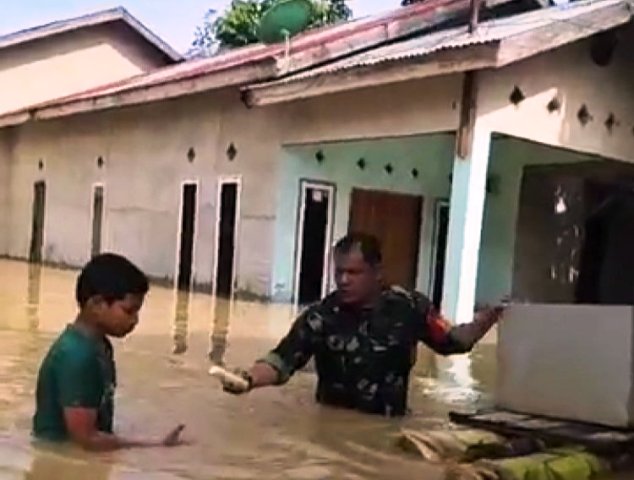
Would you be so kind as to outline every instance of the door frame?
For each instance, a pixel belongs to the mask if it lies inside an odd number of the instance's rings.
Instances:
[[[98,187],[102,187],[102,215],[101,236],[100,240],[101,252],[107,251],[106,242],[104,240],[108,237],[106,234],[106,228],[107,222],[106,218],[107,214],[107,194],[105,182],[94,182],[91,187],[90,206],[90,231],[89,254],[89,258],[92,257],[93,236],[94,216],[95,215],[94,206],[95,192]]]
[[[445,208],[450,209],[450,200],[445,198],[439,198],[434,203],[434,209],[432,239],[431,258],[429,270],[429,282],[428,286],[429,298],[433,299],[435,293],[434,289],[436,278],[437,260],[439,239],[440,227],[440,215],[441,209]]]
[[[301,178],[299,182],[298,210],[297,211],[295,244],[293,278],[293,284],[292,303],[294,307],[298,307],[302,256],[302,247],[301,243],[303,238],[306,206],[305,201],[305,194],[309,188],[313,188],[328,191],[330,200],[328,210],[324,255],[324,265],[322,275],[322,297],[327,293],[331,286],[330,261],[334,231],[334,221],[336,197],[337,188],[335,183],[331,182]]]
[[[192,247],[192,256],[191,275],[189,289],[190,292],[193,286],[196,271],[195,266],[197,241],[196,240],[198,229],[198,223],[200,199],[200,181],[198,178],[182,180],[179,185],[178,194],[179,197],[178,204],[177,241],[175,255],[175,270],[173,284],[173,288],[177,293],[178,289],[178,281],[180,265],[181,238],[182,234],[181,230],[182,226],[183,206],[184,208],[183,197],[184,187],[187,185],[196,185],[196,203],[194,211],[194,227]]]
[[[26,257],[29,263],[43,264],[45,261],[45,250],[47,235],[46,225],[48,216],[47,213],[48,198],[50,194],[50,188],[48,180],[43,177],[37,178],[31,183],[32,200],[31,205],[31,230],[28,251]],[[44,184],[44,205],[43,212],[41,248],[39,262],[31,262],[31,247],[33,240],[33,231],[32,226],[34,218],[33,216],[35,212],[33,207],[34,207],[36,199],[36,195],[35,193],[37,184]]]
[[[215,302],[217,294],[217,279],[219,263],[218,255],[222,200],[222,187],[226,184],[236,184],[236,202],[235,206],[236,212],[234,224],[234,249],[231,284],[231,294],[229,300],[232,303],[236,294],[236,285],[239,250],[239,243],[241,223],[241,215],[242,175],[221,175],[217,177],[217,183],[215,216],[213,262],[212,273],[212,296]]]

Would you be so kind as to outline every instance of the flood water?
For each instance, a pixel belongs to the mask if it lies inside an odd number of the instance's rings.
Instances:
[[[204,295],[179,296],[171,290],[153,287],[144,306],[139,327],[129,338],[115,344],[119,375],[116,411],[116,429],[128,435],[161,435],[179,423],[187,424],[186,436],[193,444],[175,449],[132,450],[120,453],[94,456],[64,446],[52,451],[31,445],[30,432],[35,382],[39,363],[54,338],[76,315],[73,297],[76,272],[30,266],[21,262],[0,261],[0,453],[0,480],[90,480],[330,479],[443,479],[443,472],[407,456],[393,446],[400,427],[419,428],[444,424],[447,412],[486,404],[495,376],[494,341],[485,341],[471,357],[459,357],[452,361],[438,360],[422,347],[411,385],[410,404],[414,414],[404,420],[389,420],[317,406],[313,401],[314,375],[309,369],[298,374],[286,387],[266,389],[238,398],[224,394],[216,383],[206,374],[211,360],[230,366],[248,366],[276,343],[289,327],[293,315],[288,306],[238,302],[231,307]]]

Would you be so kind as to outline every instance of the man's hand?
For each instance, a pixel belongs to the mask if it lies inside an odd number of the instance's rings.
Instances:
[[[232,373],[239,378],[235,379],[235,380],[227,376],[222,379],[223,390],[228,393],[236,395],[241,395],[250,392],[253,387],[253,380],[249,372],[241,369],[236,369]]]
[[[503,316],[505,309],[504,307],[498,306],[492,307],[488,306],[481,309],[477,312],[475,317],[476,321],[482,321],[489,324],[493,325],[499,322],[499,321]]]
[[[460,353],[467,353],[488,333],[490,329],[498,323],[503,316],[506,307],[501,304],[495,307],[487,306],[476,306],[474,320],[470,323],[452,326],[449,336],[460,346],[461,344]]]
[[[503,317],[505,310],[507,309],[508,303],[504,301],[498,305],[494,306],[486,305],[476,307],[476,311],[474,320],[477,322],[482,322],[491,325],[491,326],[499,322]]]
[[[171,447],[179,446],[184,444],[185,442],[182,440],[181,435],[186,426],[181,424],[165,436],[161,443],[162,446]]]

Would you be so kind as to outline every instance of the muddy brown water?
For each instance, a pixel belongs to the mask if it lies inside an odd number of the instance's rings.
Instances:
[[[153,287],[142,312],[140,325],[129,338],[115,344],[119,375],[119,384],[116,402],[116,429],[124,435],[160,435],[179,423],[187,424],[186,435],[192,445],[171,449],[132,450],[106,455],[91,455],[69,447],[44,448],[31,443],[30,431],[35,382],[39,363],[53,339],[75,316],[73,294],[76,272],[30,266],[22,262],[0,261],[0,480],[119,480],[302,479],[443,479],[443,469],[424,464],[394,448],[394,440],[401,427],[422,428],[445,424],[447,411],[488,404],[495,376],[494,339],[488,339],[469,357],[458,357],[452,360],[438,359],[421,347],[411,384],[410,404],[413,414],[403,420],[391,420],[317,406],[313,401],[314,375],[309,369],[298,374],[286,387],[266,389],[238,398],[224,394],[207,373],[210,352],[213,360],[231,366],[247,366],[274,345],[291,323],[293,311],[287,306],[237,302],[231,307],[206,295],[182,296],[168,289]]]

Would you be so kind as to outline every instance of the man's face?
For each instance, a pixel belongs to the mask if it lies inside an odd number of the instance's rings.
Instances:
[[[381,275],[379,266],[373,266],[369,264],[364,260],[362,252],[358,249],[354,249],[348,253],[335,253],[334,259],[335,265],[335,280],[341,302],[348,305],[362,306],[372,301],[377,291],[379,291],[381,284]]]

